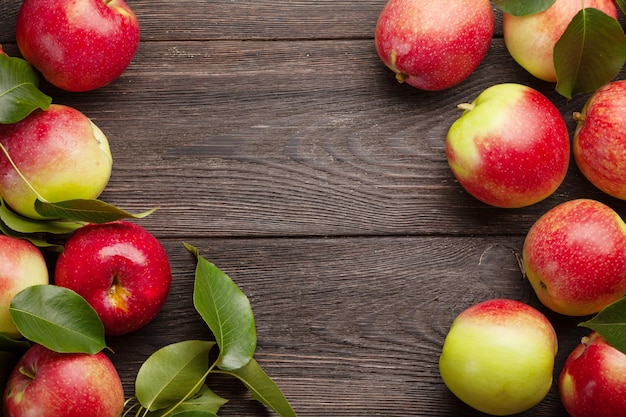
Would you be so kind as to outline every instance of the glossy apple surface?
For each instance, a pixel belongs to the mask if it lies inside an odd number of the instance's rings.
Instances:
[[[16,38],[21,55],[41,72],[44,77],[52,84],[67,91],[79,92],[93,90],[109,84],[121,75],[131,62],[138,48],[140,31],[137,18],[128,5],[122,0],[74,0],[70,1],[24,0],[18,14],[16,26]]]
[[[22,337],[12,319],[9,310],[11,302],[16,294],[27,287],[34,285],[49,284],[49,275],[46,263],[40,250],[28,241],[0,234],[0,332],[12,338]]]
[[[509,14],[503,14],[503,29],[505,44],[510,54],[518,64],[539,79],[550,82],[556,82],[556,75],[553,54],[554,47],[574,16],[584,7],[596,8],[617,19],[617,10],[614,0],[587,0],[583,2],[579,0],[556,0],[550,7],[541,12],[524,16],[516,16]]]
[[[446,154],[449,165],[455,177],[467,192],[484,203],[501,208],[516,208],[531,205],[548,197],[560,186],[566,175],[569,164],[570,152],[569,132],[561,113],[549,99],[535,89],[520,84],[506,83],[494,85],[486,89],[471,103],[459,106],[465,110],[449,129],[446,142]]]
[[[531,227],[525,239],[522,253],[525,272],[540,301],[555,312],[572,316],[582,316],[596,313],[609,304],[617,300],[626,294],[626,225],[615,211],[603,203],[588,199],[576,199],[559,204],[542,215]]]
[[[578,123],[574,136],[573,147],[574,157],[577,165],[585,177],[600,190],[618,199],[626,200],[626,80],[618,80],[607,84],[597,89],[588,100],[580,113],[575,113],[574,116]]]
[[[381,12],[375,28],[375,47],[382,62],[395,73],[398,80],[420,89],[432,91],[441,90],[451,87],[465,80],[480,64],[488,51],[493,33],[495,21],[489,0],[389,0]]]
[[[564,365],[559,378],[559,390],[562,403],[571,417],[613,417],[623,415],[626,408],[626,355],[608,344],[597,332],[592,332],[589,336],[584,338],[578,346],[571,352]]]
[[[445,339],[439,362],[439,371],[444,382],[451,392],[468,405],[482,412],[494,415],[510,415],[528,410],[543,400],[552,386],[554,362],[558,347],[557,337],[553,327],[546,317],[536,309],[522,302],[504,299],[494,299],[478,303],[465,310],[456,317]]]
[[[64,246],[64,250],[57,260],[54,278],[55,284],[71,289],[81,295],[96,310],[102,321],[107,335],[120,335],[132,332],[148,324],[159,312],[166,300],[172,279],[168,257],[163,247],[157,239],[144,228],[127,220],[100,224],[92,224],[81,227],[71,235]]]
[[[56,353],[40,345],[35,344],[22,356],[9,377],[4,393],[3,402],[5,417],[86,417],[90,416],[107,417],[120,417],[124,406],[124,393],[120,378],[110,359],[102,351],[94,355],[84,354]]]
[[[56,104],[52,104],[47,111],[36,110],[20,122],[14,124],[0,125],[0,141],[19,170],[38,193],[49,202],[55,202],[74,199],[90,199],[97,198],[105,188],[110,178],[112,167],[112,159],[107,138],[99,128],[85,115],[72,107]],[[0,153],[0,193],[7,204],[18,213],[29,218],[40,219],[41,217],[35,210],[34,203],[37,197],[9,161],[4,153]]]

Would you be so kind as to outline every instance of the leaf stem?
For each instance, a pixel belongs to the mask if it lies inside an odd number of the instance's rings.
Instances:
[[[36,190],[25,177],[18,168],[12,159],[4,145],[0,143],[0,148],[7,158],[9,162],[14,169],[20,177],[29,188],[35,194],[36,198],[45,203],[49,202],[42,196]]]

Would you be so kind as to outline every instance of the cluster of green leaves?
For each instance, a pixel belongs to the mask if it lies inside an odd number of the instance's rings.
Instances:
[[[554,63],[557,76],[556,92],[569,99],[575,94],[592,92],[616,77],[626,62],[626,36],[619,22],[612,17],[597,9],[584,7],[584,0],[583,8],[574,16],[554,48]],[[520,16],[528,15],[540,12],[551,6],[556,0],[494,0],[495,4],[505,13]],[[622,13],[626,13],[626,0],[616,0]]]
[[[254,317],[249,300],[230,277],[200,255],[194,245],[184,244],[197,260],[193,294],[194,307],[214,336],[215,340],[187,340],[174,343],[158,349],[141,366],[135,379],[135,397],[127,400],[124,416],[137,416],[216,417],[218,410],[228,401],[212,391],[206,382],[210,374],[228,375],[240,380],[249,390],[254,398],[283,417],[297,417],[283,393],[253,357],[257,343]],[[28,348],[33,341],[57,352],[77,352],[93,354],[106,348],[104,328],[96,312],[82,297],[68,289],[52,285],[39,285],[24,289],[14,297],[10,307],[11,317],[26,340],[14,340],[4,336],[0,337],[0,352],[19,352]]]

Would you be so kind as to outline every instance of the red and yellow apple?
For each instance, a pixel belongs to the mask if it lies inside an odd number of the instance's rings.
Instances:
[[[626,295],[626,225],[620,216],[610,207],[600,202],[589,199],[575,199],[560,204],[547,211],[534,223],[528,232],[524,242],[522,254],[525,273],[539,299],[545,306],[558,313],[571,316],[582,316],[596,313],[609,304]]]
[[[6,385],[3,398],[4,416],[9,417],[76,417],[83,416],[118,417],[122,414],[125,400],[123,388],[119,375],[110,359],[102,352],[93,355],[80,353],[58,353],[36,344],[29,348],[14,367]]]
[[[385,65],[395,73],[397,80],[423,90],[436,91],[451,87],[466,79],[481,63],[489,48],[494,29],[495,21],[489,0],[389,0],[381,12],[375,28],[375,44],[378,55]]]
[[[439,362],[439,371],[444,382],[451,392],[468,405],[482,412],[494,415],[509,415],[525,411],[533,407],[543,400],[552,386],[554,362],[558,347],[558,341],[554,328],[546,317],[538,310],[522,302],[505,299],[493,299],[478,303],[461,312],[454,320],[445,339]]]
[[[516,208],[531,205],[548,197],[560,186],[566,175],[569,166],[570,150],[569,132],[560,111],[547,97],[531,87],[513,83],[495,84],[481,92],[473,102],[458,106],[465,111],[449,128],[446,143],[446,154],[449,165],[455,177],[467,192],[484,203],[501,208]]]
[[[505,13],[503,17],[503,31],[505,44],[510,54],[516,62],[534,76],[542,80],[550,82],[556,82],[556,76],[553,53],[554,47],[575,15],[584,7],[599,9],[608,15],[617,19],[618,14],[614,0],[556,0],[550,7],[541,12],[523,16],[516,16]]]
[[[609,83],[596,90],[587,101],[581,112],[573,114],[578,123],[574,134],[573,149],[574,157],[577,165],[585,177],[600,190],[618,199],[626,200],[626,80],[618,80]]]
[[[37,196],[28,184],[42,197],[49,202],[55,202],[76,199],[93,199],[99,196],[108,183],[112,168],[112,158],[107,137],[86,115],[71,107],[52,103],[48,110],[36,110],[24,119],[14,124],[0,125],[0,142],[5,148],[19,172],[13,166],[4,152],[0,152],[0,193],[7,204],[17,213],[30,218],[41,219],[34,206]]]
[[[34,285],[49,284],[49,275],[46,262],[40,250],[34,245],[28,241],[0,234],[0,333],[12,338],[17,338],[21,336],[11,317],[9,310],[11,302],[16,294],[27,287]]]
[[[67,240],[63,252],[57,260],[54,277],[55,284],[71,289],[83,297],[95,310],[103,323],[107,335],[120,335],[132,332],[148,324],[158,313],[166,301],[172,279],[169,261],[165,250],[158,240],[143,227],[128,221],[117,221],[101,224],[91,224],[83,226],[74,232]]]
[[[138,19],[124,0],[76,0],[68,1],[24,0],[18,14],[16,26],[16,40],[22,56],[41,72],[45,79],[52,84],[67,91],[79,92],[93,90],[109,84],[120,76],[130,64],[137,50],[140,38]]]
[[[571,352],[564,365],[559,378],[559,391],[562,403],[571,417],[614,417],[623,415],[626,409],[626,355],[610,345],[606,341],[600,334],[594,331],[588,337],[584,337],[580,344]]]

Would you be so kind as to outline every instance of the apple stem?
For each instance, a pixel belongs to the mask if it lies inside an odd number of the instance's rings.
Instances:
[[[475,107],[476,106],[472,103],[462,103],[457,105],[457,108],[461,110],[473,110]]]
[[[584,122],[585,120],[585,116],[581,115],[583,114],[579,112],[574,112],[573,115],[573,119],[577,122]]]
[[[588,336],[584,336],[581,338],[581,342],[586,348],[589,344],[590,340]]]
[[[395,77],[396,79],[399,83],[403,83],[408,77],[408,75],[404,73],[399,72],[398,74],[397,72]]]
[[[25,367],[23,366],[22,365],[19,369],[19,371],[20,373],[28,378],[33,379],[35,379],[36,374],[33,372],[32,372]]]

